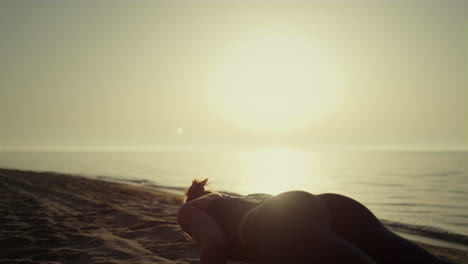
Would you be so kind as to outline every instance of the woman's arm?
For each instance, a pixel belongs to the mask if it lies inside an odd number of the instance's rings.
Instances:
[[[213,219],[202,210],[191,203],[193,202],[188,202],[181,207],[178,213],[178,222],[182,229],[191,236],[200,247],[200,260],[201,264],[225,264],[227,253],[227,247],[226,238],[223,232]]]

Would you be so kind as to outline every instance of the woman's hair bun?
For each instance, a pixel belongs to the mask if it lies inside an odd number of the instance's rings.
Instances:
[[[192,185],[186,190],[185,194],[184,203],[190,201],[206,194],[212,193],[209,191],[205,191],[205,187],[207,184],[208,180],[207,178],[203,180],[193,179],[192,181]]]

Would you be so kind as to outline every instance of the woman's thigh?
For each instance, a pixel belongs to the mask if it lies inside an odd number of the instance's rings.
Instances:
[[[322,227],[304,229],[301,234],[296,234],[293,236],[283,236],[272,240],[266,241],[257,249],[266,264],[284,264],[288,263],[303,264],[321,263],[336,264],[340,264],[344,263],[351,264],[373,264],[376,262],[372,259],[360,249],[347,241],[342,239],[326,229]]]
[[[369,228],[384,227],[380,221],[370,210],[360,203],[353,199],[339,194],[328,193],[326,194],[316,195],[323,203],[325,205],[330,216],[330,223],[332,231],[338,235],[345,238],[350,238],[363,230]]]
[[[394,233],[385,227],[370,210],[360,203],[348,197],[336,194],[322,194],[317,196],[326,206],[331,217],[330,224],[330,229],[338,236],[348,241],[361,249],[368,255],[374,259],[379,263],[429,263],[448,263],[432,255],[425,250],[414,243],[403,238]]]

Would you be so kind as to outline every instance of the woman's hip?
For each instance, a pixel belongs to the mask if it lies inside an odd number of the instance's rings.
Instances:
[[[314,195],[301,191],[290,191],[275,196],[268,199],[254,208],[248,215],[245,221],[243,238],[251,247],[258,243],[268,243],[273,241],[293,239],[297,236],[307,232],[312,228],[329,229],[330,225],[330,216],[323,202]]]

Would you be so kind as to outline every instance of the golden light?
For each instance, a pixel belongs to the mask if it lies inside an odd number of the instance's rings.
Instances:
[[[247,153],[242,153],[241,158],[242,173],[241,178],[245,180],[242,185],[245,193],[268,193],[274,195],[285,191],[296,190],[306,190],[311,186],[304,186],[304,183],[313,183],[318,186],[320,183],[318,178],[313,178],[312,172],[313,168],[311,161],[311,153],[306,153],[298,151],[286,149],[265,149],[267,150],[255,151]]]
[[[226,51],[215,66],[209,90],[213,111],[242,127],[254,128],[255,130],[275,132],[288,131],[304,127],[325,116],[337,101],[337,95],[336,74],[324,52],[318,49],[309,37],[291,32],[265,32],[249,36],[233,44]]]
[[[176,128],[176,135],[178,136],[182,136],[183,135],[185,131],[184,132],[184,128],[181,127],[177,127],[179,128]]]

